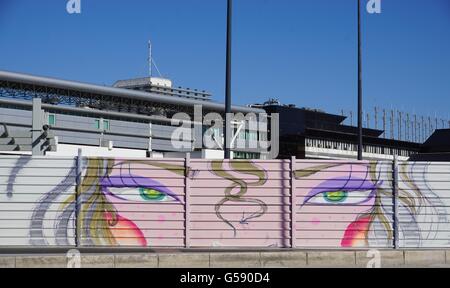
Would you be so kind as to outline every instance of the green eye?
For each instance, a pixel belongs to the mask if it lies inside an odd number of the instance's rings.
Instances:
[[[165,198],[166,194],[161,192],[154,189],[146,188],[139,188],[140,196],[145,200],[150,200],[157,201],[162,200]]]
[[[331,192],[327,192],[323,193],[323,196],[327,202],[339,203],[344,201],[346,200],[348,196],[348,192],[346,191],[329,191]]]

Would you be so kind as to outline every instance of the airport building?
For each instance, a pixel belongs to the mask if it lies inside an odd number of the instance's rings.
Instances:
[[[303,108],[299,108],[294,105],[283,105],[276,100],[272,99],[262,104],[251,105],[251,107],[263,109],[269,114],[279,113],[279,159],[288,159],[293,156],[299,159],[356,159],[358,147],[358,128],[343,124],[347,117],[328,113],[318,110]],[[422,144],[418,143],[388,139],[381,136],[385,135],[383,130],[363,128],[363,158],[369,160],[392,160],[396,154],[399,160],[408,160],[411,156],[420,152]]]
[[[223,129],[210,129],[211,125],[204,125],[203,116],[211,112],[224,115],[224,105],[212,101],[210,94],[204,91],[173,86],[172,80],[158,78],[144,78],[118,81],[111,87],[76,82],[9,72],[0,71],[0,154],[27,154],[59,156],[76,156],[80,147],[84,156],[173,158],[184,157],[189,152],[193,158],[204,158],[208,159],[223,158]],[[267,139],[267,131],[262,132],[240,122],[233,122],[233,130],[237,133],[235,139],[249,143]],[[243,148],[232,147],[234,159],[265,159],[266,154],[253,145],[245,145]],[[251,113],[257,115],[266,111],[257,108],[233,106],[232,112],[246,114]],[[174,115],[181,112],[188,116],[189,120],[173,122]],[[207,133],[212,134],[213,144],[205,148],[203,137]],[[198,119],[199,108],[201,113]]]
[[[212,128],[213,122],[204,124],[203,117],[213,112],[224,117],[224,105],[213,101],[210,93],[200,90],[177,87],[168,79],[150,77],[118,81],[109,87],[43,77],[0,71],[0,154],[31,154],[57,156],[75,156],[81,147],[84,156],[121,157],[183,158],[188,152],[193,158],[214,159],[223,159],[223,128]],[[318,110],[299,108],[294,105],[283,105],[274,99],[261,104],[232,107],[233,113],[268,115],[264,129],[250,126],[247,119],[232,122],[232,154],[234,159],[271,159],[270,153],[260,148],[257,143],[267,143],[275,137],[279,138],[279,159],[288,159],[294,156],[298,159],[357,159],[357,127],[343,124],[347,116],[331,114]],[[407,160],[424,151],[423,144],[414,142],[386,139],[384,130],[363,128],[364,160],[392,160],[395,154],[401,160]],[[188,115],[189,121],[181,122],[172,120],[177,113]],[[204,135],[212,136],[214,146],[205,147]],[[278,123],[271,128],[275,113]],[[198,118],[198,108],[202,117]]]

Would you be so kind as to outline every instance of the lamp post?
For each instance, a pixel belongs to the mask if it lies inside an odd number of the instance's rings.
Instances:
[[[224,143],[224,159],[231,159],[230,145],[231,133],[231,122],[230,124],[231,119],[227,119],[231,112],[231,56],[232,44],[231,46],[232,40],[232,0],[227,0],[227,27],[226,62],[226,76],[225,99],[225,120]]]
[[[358,160],[363,160],[363,132],[362,123],[363,119],[362,108],[362,69],[361,34],[361,1],[357,0],[358,10],[358,67]]]

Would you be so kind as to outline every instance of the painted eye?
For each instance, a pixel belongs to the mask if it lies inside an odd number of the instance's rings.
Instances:
[[[166,197],[167,195],[164,193],[160,191],[154,189],[148,188],[139,188],[139,192],[141,197],[145,200],[154,201],[163,201]]]
[[[343,205],[358,204],[363,203],[371,199],[372,199],[373,190],[356,190],[354,191],[340,190],[338,191],[326,191],[318,193],[307,200],[304,204],[311,204],[334,205]]]
[[[328,192],[321,193],[323,194],[323,198],[328,202],[335,203],[340,203],[344,201],[348,198],[348,192],[346,191],[332,191]]]
[[[107,187],[108,192],[113,196],[125,200],[135,202],[173,202],[179,200],[165,192],[152,188],[139,187],[137,188],[133,187],[127,188],[129,187],[119,188],[111,187]]]

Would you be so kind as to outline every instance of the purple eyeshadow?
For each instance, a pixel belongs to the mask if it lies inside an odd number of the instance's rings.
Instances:
[[[142,176],[133,175],[133,174],[124,173],[121,170],[121,175],[109,176],[104,177],[100,182],[104,192],[120,199],[127,200],[117,195],[112,194],[108,189],[108,187],[121,188],[140,188],[153,189],[163,193],[181,202],[175,193],[169,189],[161,183],[155,180]]]
[[[373,197],[375,190],[379,185],[376,184],[369,180],[364,179],[356,177],[339,177],[337,178],[330,179],[323,182],[319,185],[313,188],[307,195],[304,200],[303,204],[307,203],[310,199],[319,194],[327,192],[338,191],[342,190],[350,192],[353,191],[369,190],[373,190],[369,198]]]

